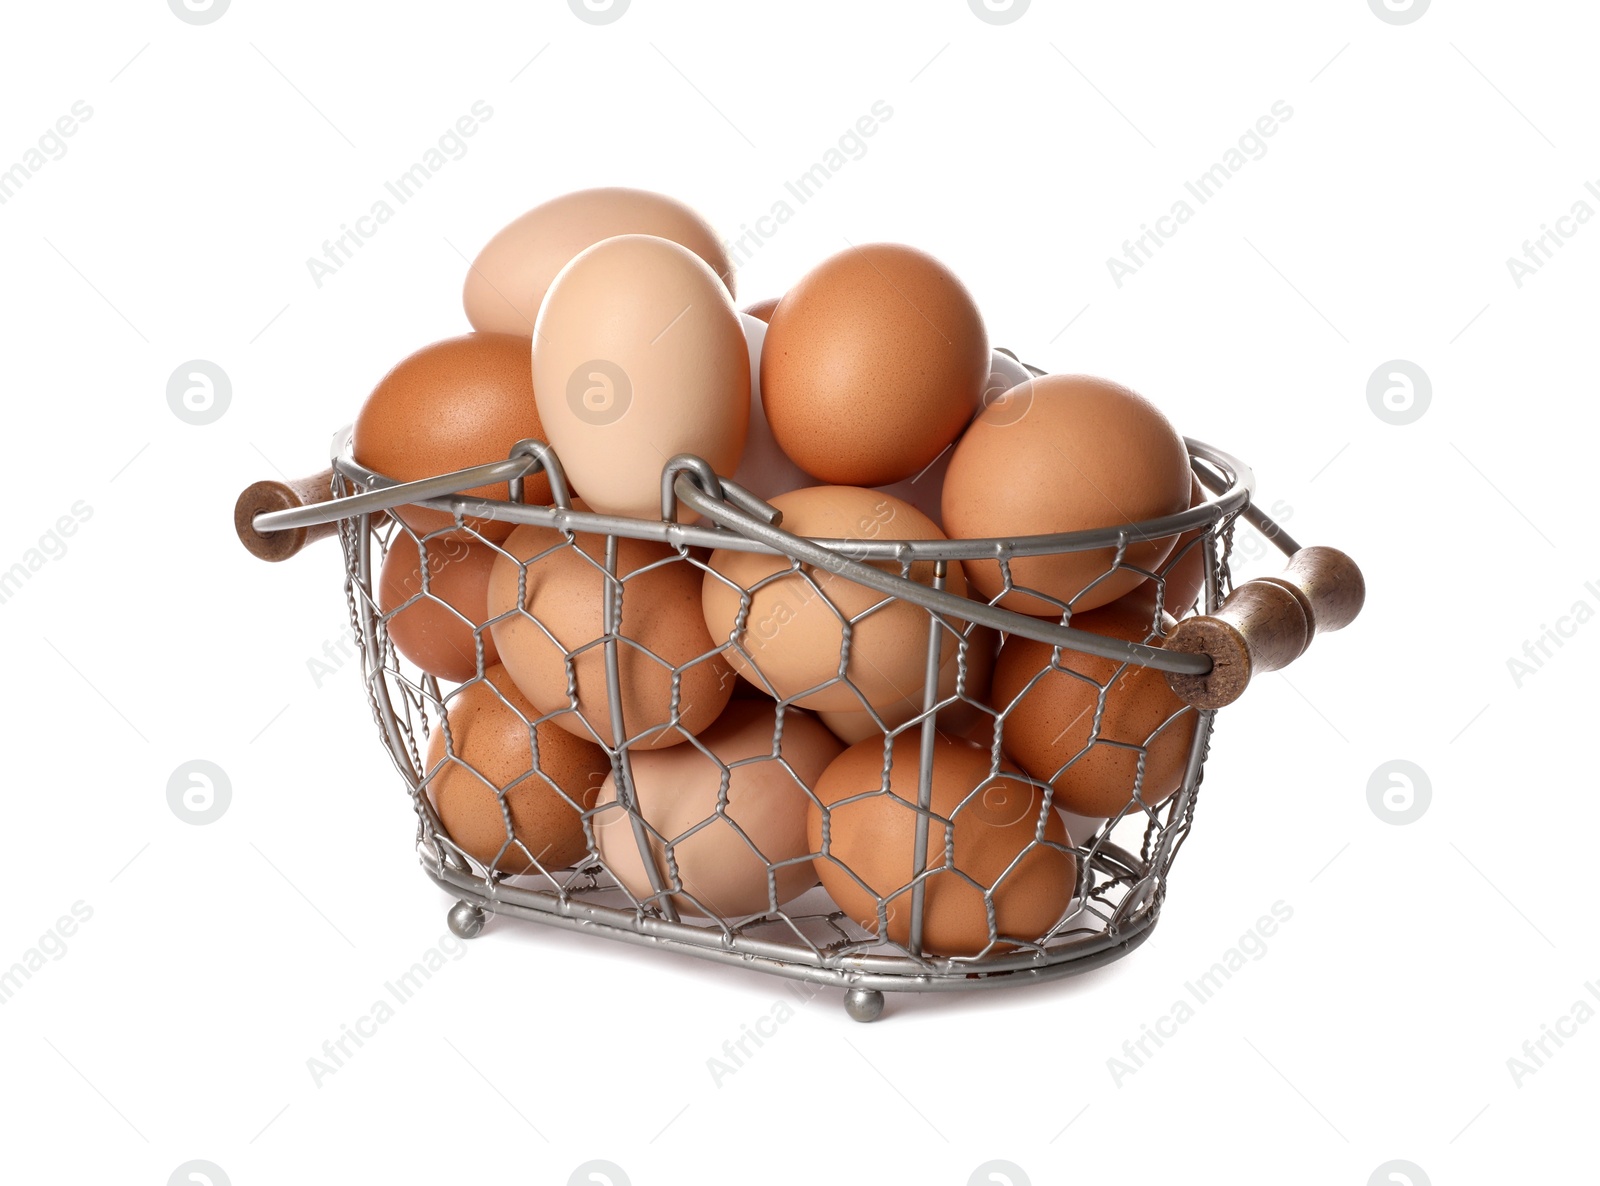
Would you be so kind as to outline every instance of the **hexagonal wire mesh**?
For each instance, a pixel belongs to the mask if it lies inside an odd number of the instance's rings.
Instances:
[[[1164,652],[1134,645],[1086,657],[1067,602],[1013,579],[1016,558],[1105,548],[1108,531],[1013,541],[804,541],[781,535],[749,496],[683,458],[670,463],[662,482],[711,523],[627,520],[570,509],[561,480],[554,507],[521,506],[518,480],[510,503],[440,497],[423,505],[452,511],[452,525],[420,534],[392,516],[365,514],[341,520],[347,599],[375,721],[414,803],[420,857],[431,878],[470,906],[860,991],[983,987],[1062,975],[1111,961],[1143,941],[1158,915],[1173,860],[1191,825],[1214,715],[1181,705],[1140,736],[1112,735],[1109,690],[1163,662]],[[1131,641],[1160,647],[1160,607],[1175,570],[1203,558],[1199,612],[1214,610],[1231,588],[1229,561],[1234,523],[1251,498],[1250,471],[1220,451],[1190,440],[1192,466],[1214,494],[1180,521],[1189,538],[1153,572],[1127,560],[1131,541],[1175,534],[1174,518],[1116,530],[1104,573],[1133,570],[1150,581],[1150,629]],[[752,606],[764,588],[785,581],[833,620],[840,658],[831,676],[784,697],[749,644]],[[826,802],[784,744],[811,715],[800,703],[842,688],[862,704],[853,722],[883,754],[876,778]],[[739,599],[735,628],[692,653],[656,654],[628,629],[624,612],[673,570],[693,583],[718,582]],[[869,623],[910,605],[920,615],[928,662],[915,702],[889,710],[863,692],[855,642]],[[473,622],[436,592],[439,570],[464,546],[487,550],[517,579],[514,603],[495,617]],[[390,634],[396,618],[426,605],[470,632],[470,650],[456,642],[467,678],[444,683],[404,659]],[[1073,680],[1090,704],[1051,739],[1051,766],[1027,773],[1009,751],[1031,693],[1048,680]],[[771,718],[771,745],[725,759],[685,726],[696,695],[726,702],[737,693]],[[689,817],[642,801],[634,769],[667,733],[715,790]],[[737,786],[756,767],[800,798],[811,823],[805,847],[756,839],[752,798]],[[494,663],[494,628],[515,619],[558,659],[558,689],[522,687]],[[585,625],[542,620],[528,609],[531,594],[559,564],[569,584],[579,572],[600,612]],[[1127,780],[1092,816],[1057,814],[1075,768],[1112,758]],[[906,850],[887,856],[874,838],[844,844],[839,821],[861,806],[903,812],[912,838]],[[998,564],[1002,587],[988,602],[937,600],[960,562]],[[469,702],[509,726],[519,756],[474,748],[452,710]],[[998,645],[1031,637],[1039,660],[1001,701],[987,676]],[[741,588],[712,565],[713,545],[781,558],[776,571]],[[395,484],[352,461],[347,439],[335,461],[334,494],[343,497]],[[397,546],[418,552],[416,571],[398,595],[380,595],[381,564]],[[955,746],[984,760],[935,797],[936,750]],[[745,883],[765,881],[764,901],[739,901],[716,885],[718,871],[743,862]],[[859,592],[875,570],[890,591],[851,612],[838,607],[840,580]],[[1061,611],[1056,622],[999,608],[1014,593],[1037,595]],[[978,823],[1012,836],[997,859],[972,860]],[[1067,873],[1059,903],[1035,900],[1045,866]],[[537,535],[533,547],[490,527],[510,521]],[[1149,788],[1156,749],[1175,777]],[[446,827],[444,797],[474,805]],[[630,698],[627,678],[652,684],[657,695]],[[1008,932],[1007,918],[1040,917],[1050,920]],[[963,917],[967,936],[950,939],[948,920]],[[717,832],[710,868],[701,846]],[[560,465],[540,446],[547,471]]]

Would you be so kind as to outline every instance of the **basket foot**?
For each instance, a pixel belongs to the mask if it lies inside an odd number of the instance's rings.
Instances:
[[[451,932],[462,939],[469,940],[478,936],[483,930],[486,920],[485,912],[476,905],[463,900],[450,907],[447,916],[447,923]]]
[[[866,1023],[877,1020],[883,1013],[885,1002],[884,994],[878,990],[852,988],[845,994],[844,1003],[846,1012],[854,1021]]]

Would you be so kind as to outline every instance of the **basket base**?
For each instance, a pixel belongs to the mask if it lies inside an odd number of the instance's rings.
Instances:
[[[458,899],[448,915],[451,930],[467,939],[481,933],[485,914],[507,915],[565,929],[845,990],[847,1013],[858,1021],[873,1021],[883,1012],[885,992],[943,992],[1010,987],[1066,978],[1102,967],[1130,953],[1148,938],[1159,916],[1159,904],[1147,904],[1118,926],[1046,952],[1013,954],[972,961],[918,961],[908,957],[873,955],[826,956],[792,946],[735,936],[730,938],[715,929],[675,923],[536,890],[487,883],[472,873],[442,864],[424,848],[421,862],[426,873],[442,890]]]

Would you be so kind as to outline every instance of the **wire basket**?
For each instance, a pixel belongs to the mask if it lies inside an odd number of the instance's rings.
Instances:
[[[687,455],[663,468],[661,520],[630,519],[574,509],[557,456],[542,442],[524,441],[507,460],[402,485],[355,462],[347,428],[335,440],[331,470],[300,483],[256,483],[235,507],[239,537],[263,559],[281,559],[336,531],[345,557],[345,591],[375,725],[413,804],[422,868],[454,898],[448,925],[464,939],[479,935],[489,915],[511,916],[842,989],[850,1016],[868,1022],[882,1013],[885,991],[973,990],[1052,979],[1102,966],[1141,945],[1157,922],[1174,860],[1191,826],[1217,708],[1237,697],[1252,674],[1291,662],[1317,633],[1353,620],[1363,598],[1359,570],[1334,549],[1301,547],[1251,503],[1254,477],[1240,460],[1189,439],[1190,464],[1209,496],[1181,514],[1107,529],[1005,540],[812,540],[785,532],[773,508]],[[624,612],[648,580],[707,580],[716,570],[708,548],[776,557],[776,575],[833,609],[841,641],[838,672],[802,696],[775,697],[748,645],[756,588],[739,588],[736,627],[696,654],[646,655],[624,627]],[[828,688],[859,694],[850,646],[877,614],[915,615],[927,646],[923,681],[911,703],[880,711],[865,696],[854,726],[883,744],[882,778],[840,799],[792,762],[784,740],[816,725],[799,701]],[[420,566],[467,538],[518,566],[516,606],[473,629],[466,679],[448,684],[408,663],[390,637],[395,616],[426,602],[446,607],[425,576],[403,605],[381,608],[377,577],[391,548],[418,549]],[[1072,627],[1071,607],[1014,578],[1019,561],[1070,553],[1104,554],[1104,576],[1133,570],[1151,581],[1152,628],[1144,639],[1125,640]],[[1077,726],[1059,772],[1032,778],[1007,753],[1032,688],[1049,679],[1083,680],[1097,689],[1092,717]],[[513,617],[547,637],[567,676],[568,702],[541,714],[495,674],[491,627]],[[726,698],[741,694],[772,719],[772,749],[722,757],[685,728],[690,684],[703,688],[712,669]],[[546,564],[588,565],[600,615],[593,637],[564,639],[527,609],[523,592]],[[706,791],[693,818],[671,818],[642,800],[634,771],[663,732],[675,730]],[[489,767],[451,725],[450,708],[468,698],[489,702],[528,731],[526,768]],[[1130,734],[1109,718],[1107,688],[1145,672],[1162,674],[1178,697],[1175,712]],[[1057,789],[1077,763],[1117,761],[1127,773],[1126,796],[1088,816],[1062,815]],[[1235,524],[1243,517],[1292,558],[1287,574],[1234,587],[1229,562]],[[497,810],[502,834],[453,835],[440,816],[440,787],[465,779]],[[1044,658],[1001,704],[982,676],[999,640],[1030,639]],[[582,837],[562,851],[528,844],[518,810],[535,798]],[[777,783],[809,817],[804,846],[755,824]],[[960,563],[998,565],[1004,588],[989,604],[950,591],[950,571]],[[1163,638],[1159,609],[1181,566],[1201,565],[1197,605],[1173,606],[1179,627]],[[561,738],[582,735],[602,758],[583,789],[557,768]],[[655,718],[624,720],[628,670],[666,685]],[[546,528],[547,548],[515,556],[490,524]],[[1128,555],[1137,542],[1175,536],[1181,543],[1158,571],[1141,570]],[[386,512],[407,505],[448,512],[449,525],[422,535]],[[852,811],[895,821],[878,843],[865,843],[842,825]],[[1059,621],[1002,608],[1013,594],[1032,594],[1060,608]],[[828,596],[839,580],[879,598],[864,609],[841,611]],[[542,470],[553,488],[551,506],[524,504],[523,479]],[[937,749],[961,746],[959,771],[936,786]],[[632,568],[620,558],[629,541],[651,541],[653,561]],[[481,500],[459,492],[509,482],[510,500]],[[707,889],[727,870],[740,869],[745,893]],[[975,835],[1010,841],[976,860]]]

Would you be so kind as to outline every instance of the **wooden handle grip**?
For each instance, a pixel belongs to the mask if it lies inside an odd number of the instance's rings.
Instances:
[[[257,514],[300,507],[331,500],[333,471],[329,468],[314,476],[294,481],[263,480],[252,484],[241,493],[235,505],[234,520],[236,532],[242,544],[259,559],[275,562],[294,556],[310,543],[337,534],[338,521],[322,525],[264,533],[256,530],[252,522]]]
[[[1208,654],[1214,663],[1211,672],[1201,676],[1168,674],[1168,682],[1175,694],[1195,708],[1216,709],[1237,700],[1256,673],[1282,669],[1304,653],[1317,633],[1341,629],[1355,619],[1364,603],[1365,585],[1361,571],[1347,555],[1330,547],[1312,546],[1297,551],[1281,576],[1255,579],[1235,589],[1215,614],[1183,620],[1165,645],[1167,650]]]

